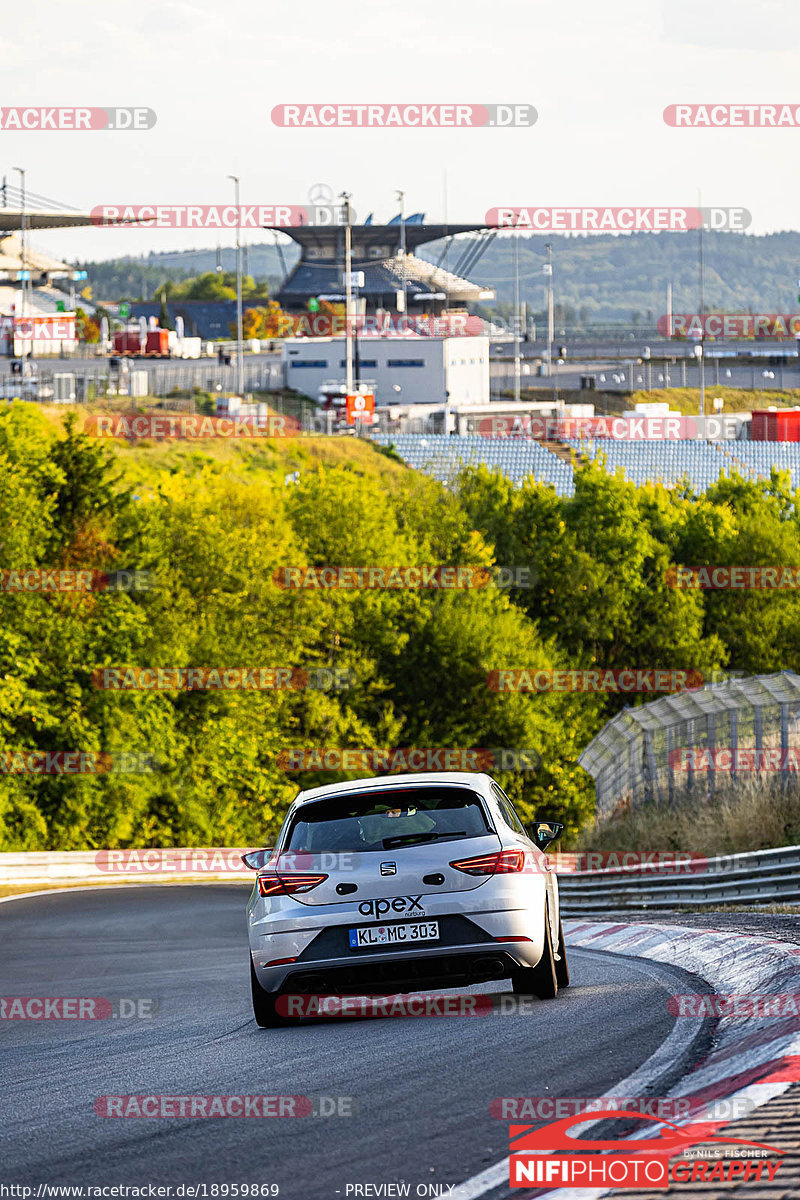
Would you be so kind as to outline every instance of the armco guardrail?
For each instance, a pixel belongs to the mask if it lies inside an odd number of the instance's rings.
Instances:
[[[253,873],[241,862],[241,855],[253,847],[236,848],[164,848],[81,851],[57,851],[0,853],[0,886],[92,884],[138,882],[199,881],[253,882]]]
[[[684,864],[659,867],[637,866],[590,872],[559,873],[559,886],[565,914],[572,915],[622,910],[666,910],[678,908],[700,909],[727,904],[743,904],[759,907],[780,903],[800,903],[800,845],[705,859],[694,858]]]
[[[566,916],[621,910],[696,909],[734,903],[761,906],[777,903],[800,902],[800,845],[714,858],[686,857],[685,861],[656,865],[641,865],[593,871],[570,870],[578,856],[559,854],[551,856],[558,878]],[[218,882],[252,882],[253,874],[241,861],[241,855],[253,847],[229,848],[158,848],[115,850],[0,853],[0,886],[14,886],[197,881]]]

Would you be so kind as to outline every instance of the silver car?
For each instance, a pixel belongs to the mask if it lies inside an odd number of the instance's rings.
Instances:
[[[544,851],[564,828],[556,822],[537,822],[528,834],[506,794],[488,774],[432,773],[389,776],[334,784],[301,792],[289,809],[274,848],[250,852],[243,860],[258,872],[247,908],[255,1021],[264,1028],[285,1022],[287,995],[388,995],[511,978],[514,992],[549,999],[569,982],[559,911],[558,885]]]

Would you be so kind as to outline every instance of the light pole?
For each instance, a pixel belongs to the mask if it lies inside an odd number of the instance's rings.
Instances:
[[[24,321],[26,315],[26,290],[27,286],[26,273],[26,196],[25,179],[26,173],[24,169],[16,167],[12,168],[19,173],[21,182],[21,231],[21,308],[20,317]],[[14,339],[14,334],[12,325],[12,348]],[[31,336],[31,352],[33,347],[33,340]]]
[[[554,338],[554,306],[552,260],[552,248],[549,242],[546,246],[546,261],[544,269],[547,283],[547,348],[546,352],[547,366],[547,374],[552,376],[552,346]]]
[[[344,192],[340,194],[344,202],[345,228],[345,297],[346,371],[346,395],[353,394],[353,333],[351,319],[352,291],[352,261],[351,228],[350,193]]]
[[[701,416],[705,416],[705,367],[704,344],[705,329],[704,310],[704,269],[703,246],[703,228],[702,209],[700,209],[701,218],[698,230],[699,237],[698,244],[699,299],[699,305],[701,329],[699,349],[699,407]],[[699,206],[700,196],[698,192],[698,208]]]
[[[236,375],[236,392],[243,400],[243,327],[242,304],[241,241],[241,218],[239,192],[239,177],[230,174],[228,178],[234,182],[235,188],[236,223],[236,286],[237,320]]]
[[[516,402],[520,402],[520,392],[521,388],[520,377],[521,373],[520,358],[520,300],[519,277],[519,247],[518,242],[519,234],[515,230],[513,246],[514,280],[514,398]]]
[[[407,291],[406,268],[405,260],[406,256],[406,238],[404,208],[404,191],[398,189],[396,196],[400,204],[401,261],[402,281],[403,307],[403,313],[406,314],[407,310]]]

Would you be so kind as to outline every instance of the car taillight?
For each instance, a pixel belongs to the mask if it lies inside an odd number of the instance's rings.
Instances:
[[[282,894],[294,894],[308,892],[328,878],[328,874],[280,874],[269,872],[259,876],[257,881],[259,894],[264,897]]]
[[[450,862],[450,866],[467,874],[477,876],[521,872],[525,865],[525,852],[521,849],[513,849]]]

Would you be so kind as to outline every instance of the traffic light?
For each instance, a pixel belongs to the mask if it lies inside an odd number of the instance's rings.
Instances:
[[[313,297],[308,300],[308,311],[312,313],[317,313],[319,310],[319,301],[317,297]]]

